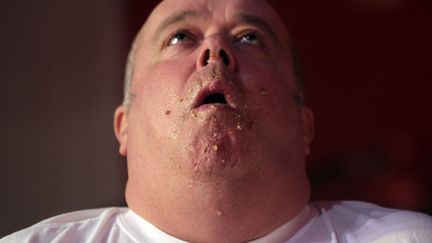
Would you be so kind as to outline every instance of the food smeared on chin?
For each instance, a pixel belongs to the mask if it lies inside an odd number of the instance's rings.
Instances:
[[[205,181],[219,179],[228,176],[233,178],[247,173],[249,167],[251,166],[246,158],[250,155],[250,138],[255,134],[252,130],[252,121],[248,109],[244,109],[243,103],[246,102],[239,78],[226,71],[223,67],[212,65],[191,77],[184,88],[184,97],[179,97],[179,105],[183,104],[186,109],[182,116],[178,141],[184,141],[180,145],[185,163],[182,169],[189,176],[199,181]]]
[[[248,145],[247,141],[252,123],[250,118],[246,115],[228,105],[223,103],[222,95],[214,95],[210,94],[208,99],[204,99],[202,105],[192,110],[190,114],[191,119],[187,119],[189,139],[186,146],[187,156],[190,160],[190,167],[195,179],[202,180],[206,180],[212,178],[220,178],[231,173],[232,170],[237,171],[237,165],[248,149]]]

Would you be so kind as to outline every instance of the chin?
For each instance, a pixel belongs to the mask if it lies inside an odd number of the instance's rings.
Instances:
[[[186,148],[187,158],[186,162],[189,163],[187,167],[189,171],[189,175],[195,180],[203,182],[207,182],[224,179],[225,180],[231,177],[240,176],[247,172],[244,167],[248,167],[242,162],[244,161],[243,156],[246,152],[246,148],[239,143],[239,140],[231,135],[222,133],[195,137]]]
[[[181,162],[182,171],[193,180],[204,182],[224,179],[241,176],[248,173],[250,165],[245,162],[250,150],[251,122],[248,116],[241,114],[236,110],[223,105],[207,105],[194,110],[188,114],[180,125],[176,148],[180,155],[173,159]]]

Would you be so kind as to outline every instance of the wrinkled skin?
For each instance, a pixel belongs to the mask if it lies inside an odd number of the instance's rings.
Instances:
[[[115,115],[115,131],[120,144],[120,153],[127,156],[129,177],[126,192],[126,198],[130,208],[165,232],[187,241],[202,242],[239,242],[255,239],[268,233],[291,219],[300,212],[308,201],[309,187],[304,164],[312,137],[313,124],[312,113],[296,101],[297,89],[293,71],[289,36],[278,16],[269,4],[262,0],[164,0],[153,12],[137,37],[135,48],[135,63],[131,90],[133,98],[129,106],[119,106]],[[203,104],[203,99],[212,93],[224,94],[227,103]],[[182,18],[170,18],[186,11]],[[167,19],[174,20],[167,24]]]

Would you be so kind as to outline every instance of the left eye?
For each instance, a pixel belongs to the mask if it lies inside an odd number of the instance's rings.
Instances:
[[[259,45],[261,43],[260,40],[260,39],[256,33],[247,33],[240,36],[239,40],[241,43],[250,44]]]

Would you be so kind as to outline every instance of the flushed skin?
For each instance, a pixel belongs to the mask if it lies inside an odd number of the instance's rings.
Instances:
[[[292,65],[290,41],[288,33],[273,8],[265,0],[164,0],[152,13],[137,37],[134,58],[135,62],[131,89],[132,99],[129,105],[119,107],[115,114],[115,131],[120,144],[120,154],[127,156],[129,177],[126,190],[126,198],[130,208],[162,230],[183,240],[195,242],[243,242],[263,236],[290,220],[302,210],[309,198],[309,185],[304,166],[313,134],[313,114],[295,99],[298,94]],[[211,93],[223,93],[227,104],[203,104],[203,100]]]

